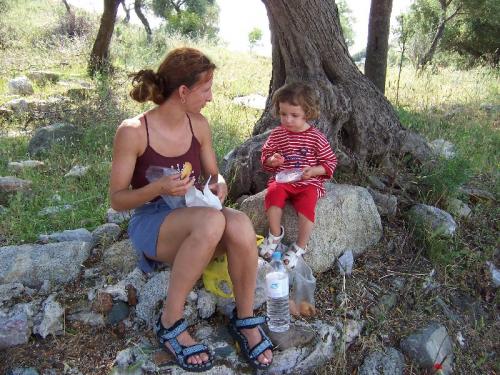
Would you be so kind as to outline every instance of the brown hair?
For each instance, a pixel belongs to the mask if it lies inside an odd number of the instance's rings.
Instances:
[[[210,80],[216,67],[201,51],[193,48],[178,48],[169,52],[159,67],[156,73],[149,69],[140,71],[132,75],[133,78],[132,83],[133,87],[129,95],[135,100],[139,102],[153,101],[155,104],[159,105],[166,101],[175,90],[182,85],[184,85],[190,88],[203,79],[203,82]]]
[[[320,113],[320,106],[319,99],[314,89],[308,84],[301,82],[293,82],[295,83],[290,83],[283,86],[275,92],[272,99],[272,103],[275,115],[279,116],[280,109],[279,106],[280,103],[288,103],[295,106],[300,106],[304,112],[307,120],[318,118]]]

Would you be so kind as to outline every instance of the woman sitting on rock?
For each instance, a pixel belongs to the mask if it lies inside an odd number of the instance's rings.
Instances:
[[[146,272],[152,271],[158,263],[164,262],[170,265],[171,273],[167,295],[157,324],[159,344],[175,355],[178,364],[187,371],[204,371],[213,367],[213,356],[206,345],[196,343],[189,333],[183,316],[185,299],[208,264],[215,257],[227,253],[229,273],[234,287],[236,307],[229,325],[230,333],[239,343],[246,358],[254,368],[267,369],[272,361],[272,344],[260,327],[265,318],[253,317],[253,306],[257,267],[257,254],[254,231],[250,220],[241,212],[225,207],[221,210],[205,207],[192,207],[172,208],[160,197],[164,195],[182,197],[190,187],[201,179],[211,177],[211,189],[223,203],[227,193],[227,186],[219,174],[209,124],[200,111],[212,98],[212,87],[215,65],[200,51],[190,48],[180,48],[169,52],[157,71],[142,70],[134,76],[131,97],[141,103],[151,101],[157,106],[121,123],[115,135],[110,183],[111,206],[118,211],[136,209],[129,224],[128,233],[139,257],[139,267]],[[177,173],[149,182],[145,172],[152,166],[177,169]],[[188,161],[192,167],[191,175],[181,176],[181,168]]]

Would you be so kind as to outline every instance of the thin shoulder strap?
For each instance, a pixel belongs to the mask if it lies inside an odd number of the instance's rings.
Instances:
[[[194,132],[192,126],[191,120],[188,114],[186,112],[186,114],[188,118],[189,124],[191,131],[191,132],[194,137]]]
[[[143,114],[143,118],[144,118],[145,125],[147,136],[147,146],[149,146],[149,135],[148,124],[146,114]]]

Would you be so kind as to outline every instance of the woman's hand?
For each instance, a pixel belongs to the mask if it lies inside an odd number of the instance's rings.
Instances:
[[[222,204],[227,196],[228,192],[227,184],[224,182],[217,182],[219,183],[209,184],[210,191],[211,190],[218,198]]]
[[[180,179],[180,173],[176,173],[176,174],[168,176],[164,176],[152,183],[156,184],[159,190],[158,195],[162,195],[181,196],[185,195],[187,191],[190,187],[194,185],[194,178],[191,178],[188,176],[183,179]]]
[[[282,155],[278,153],[274,153],[271,157],[268,158],[266,164],[270,167],[276,168],[284,164],[285,159]]]

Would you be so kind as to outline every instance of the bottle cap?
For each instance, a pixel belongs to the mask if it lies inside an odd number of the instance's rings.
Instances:
[[[277,251],[275,251],[272,255],[272,260],[281,260],[281,252]]]

